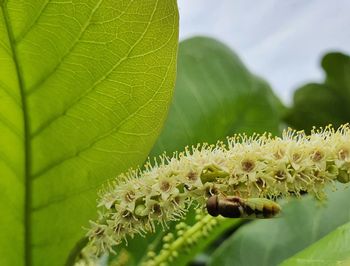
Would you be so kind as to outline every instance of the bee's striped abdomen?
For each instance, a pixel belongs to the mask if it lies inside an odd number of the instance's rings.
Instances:
[[[274,201],[263,198],[257,198],[243,199],[239,197],[235,196],[224,197],[220,198],[219,196],[215,195],[208,199],[206,205],[208,213],[214,217],[220,215],[224,217],[231,218],[269,218],[273,217],[279,213],[282,208],[276,203]]]

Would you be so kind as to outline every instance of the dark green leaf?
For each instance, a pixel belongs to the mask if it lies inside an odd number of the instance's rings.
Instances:
[[[320,240],[283,262],[281,266],[313,266],[311,265],[318,266],[344,265],[342,266],[350,265],[350,223],[341,226],[324,237]]]
[[[295,128],[309,130],[314,126],[324,126],[332,124],[336,127],[350,121],[350,57],[340,53],[331,53],[324,56],[322,62],[322,66],[326,73],[326,79],[324,84],[318,84],[314,83],[308,84],[300,88],[295,92],[293,105],[286,117],[286,122]]]
[[[340,53],[330,53],[325,55],[322,61],[322,66],[326,73],[326,79],[325,83],[334,89],[337,94],[347,99],[348,103],[350,100],[350,56]]]

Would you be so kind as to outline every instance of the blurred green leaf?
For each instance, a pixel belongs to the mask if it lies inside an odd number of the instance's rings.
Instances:
[[[96,191],[103,182],[128,168],[144,161],[159,133],[167,111],[175,81],[176,55],[178,43],[178,18],[176,1],[139,0],[135,1],[103,1],[99,0],[77,1],[52,1],[48,0],[28,1],[5,0],[0,2],[0,218],[0,265],[63,265],[71,249],[86,232],[81,226],[88,226],[88,221],[96,216]]]
[[[338,95],[343,97],[350,101],[350,57],[344,54],[335,52],[331,53],[325,55],[322,61],[322,66],[326,73],[326,79],[325,83],[331,87]]]
[[[301,129],[310,130],[314,126],[325,126],[331,123],[336,127],[350,121],[350,57],[340,53],[330,53],[325,55],[322,61],[322,66],[326,74],[326,78],[324,84],[319,84],[313,83],[303,86],[296,91],[294,95],[294,102],[285,119],[288,124],[297,129]]]
[[[346,223],[346,224],[339,227],[324,237],[320,240],[285,261],[280,265],[284,266],[323,266],[344,265],[342,266],[350,265],[350,223]]]
[[[214,253],[210,264],[211,266],[220,265],[220,266],[233,264],[238,266],[247,265],[271,266],[276,265],[308,246],[336,228],[340,225],[350,221],[350,188],[344,189],[344,186],[339,186],[339,191],[328,191],[328,200],[322,203],[309,196],[299,199],[293,199],[283,204],[282,215],[278,218],[255,221],[239,228],[239,230],[222,244]]]
[[[248,71],[236,54],[223,44],[213,39],[202,37],[196,37],[182,42],[179,47],[178,72],[174,97],[169,114],[162,133],[152,151],[152,156],[164,151],[171,152],[182,149],[187,145],[205,142],[212,143],[234,133],[243,132],[250,133],[257,132],[262,133],[266,131],[277,134],[283,107],[280,101],[274,94],[268,84]]]
[[[171,152],[177,150],[183,150],[184,146],[204,142],[214,143],[218,140],[234,133],[245,132],[249,133],[269,131],[275,133],[279,133],[280,119],[284,108],[267,83],[249,72],[237,56],[225,45],[213,39],[202,37],[197,37],[181,42],[179,48],[178,71],[175,93],[165,127],[150,156],[158,155],[164,151]],[[189,254],[184,252],[173,264],[182,266],[188,262],[228,228],[238,223],[234,219],[223,222],[221,227],[216,228],[207,239],[203,239],[195,250]],[[138,237],[130,241],[127,249],[132,257],[135,264],[143,257],[154,236],[148,236],[144,239]],[[192,211],[187,219],[188,224],[194,224],[194,216]]]

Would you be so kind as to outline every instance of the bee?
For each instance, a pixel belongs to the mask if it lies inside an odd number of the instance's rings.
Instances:
[[[271,218],[277,215],[281,210],[280,205],[273,201],[268,199],[262,198],[255,198],[243,199],[239,197],[235,196],[219,197],[217,194],[208,198],[206,205],[207,210],[210,215],[215,217],[219,215],[229,218]]]

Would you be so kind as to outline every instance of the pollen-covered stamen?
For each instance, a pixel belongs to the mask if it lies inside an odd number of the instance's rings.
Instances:
[[[131,202],[134,200],[136,195],[134,191],[127,191],[124,196],[125,201],[130,203]]]
[[[103,236],[103,235],[105,231],[105,229],[101,227],[97,227],[94,232],[94,234],[96,237],[100,237]]]
[[[300,153],[293,153],[292,156],[292,161],[295,163],[301,162],[300,161],[302,157]]]
[[[124,231],[125,231],[124,225],[119,223],[118,224],[114,224],[112,227],[113,232],[119,235]]]
[[[266,188],[267,184],[266,186],[266,181],[262,178],[257,178],[256,182],[254,183],[257,187],[260,191],[261,190],[265,188]]]
[[[246,172],[250,172],[253,171],[254,167],[255,169],[255,163],[254,161],[249,159],[246,159],[242,161],[241,164],[242,170]]]
[[[179,205],[181,201],[181,200],[180,196],[178,196],[174,197],[175,198],[171,201],[176,205],[179,206]]]
[[[191,171],[185,176],[189,179],[188,180],[192,181],[196,181],[198,178],[198,176],[196,172],[192,171]]]
[[[134,217],[133,216],[132,212],[131,212],[127,210],[123,210],[125,211],[122,211],[121,216],[126,220],[130,220]]]
[[[161,208],[160,204],[156,203],[154,203],[152,207],[152,213],[156,214],[157,216],[161,216],[162,212],[162,208]]]
[[[278,148],[277,151],[275,151],[273,155],[275,159],[276,159],[278,160],[283,158],[285,154],[285,151],[282,149]]]
[[[339,150],[338,153],[338,157],[339,159],[344,161],[348,159],[349,157],[349,153],[350,155],[349,151],[345,148],[343,148]]]
[[[215,195],[219,194],[219,190],[215,185],[209,184],[211,185],[206,185],[205,188],[205,197],[208,198],[214,195]]]
[[[160,189],[162,192],[166,192],[169,191],[169,190],[171,187],[170,183],[168,181],[164,180],[162,180],[160,184]]]
[[[324,153],[322,151],[318,150],[316,150],[312,155],[311,157],[314,162],[318,162],[324,158]]]
[[[287,176],[286,172],[282,170],[277,170],[274,175],[274,178],[280,181],[282,181],[286,180]]]

